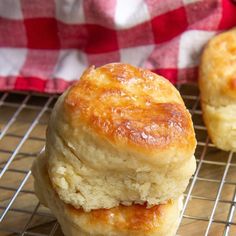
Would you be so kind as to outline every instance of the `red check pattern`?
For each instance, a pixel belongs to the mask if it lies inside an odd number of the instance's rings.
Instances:
[[[120,61],[149,69],[164,76],[173,83],[195,82],[197,78],[197,69],[201,50],[208,40],[220,31],[228,29],[236,25],[236,1],[230,0],[133,0],[38,0],[31,1],[22,0],[1,0],[0,5],[0,90],[26,90],[50,93],[61,93],[74,81],[79,79],[82,72],[91,64],[98,66],[107,63]]]

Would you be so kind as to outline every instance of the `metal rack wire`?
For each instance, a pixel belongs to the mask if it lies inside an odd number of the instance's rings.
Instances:
[[[33,160],[43,148],[46,125],[52,108],[58,96],[52,96],[34,93],[14,92],[10,93],[0,93],[0,236],[21,235],[44,236],[63,235],[58,224],[48,209],[40,205],[34,194],[33,187],[33,182],[30,169]],[[231,152],[225,152],[217,149],[210,141],[207,135],[207,132],[202,120],[199,102],[199,93],[196,85],[182,85],[178,87],[186,104],[192,115],[195,127],[198,143],[196,151],[197,167],[195,174],[191,179],[185,194],[185,198],[183,210],[181,216],[181,223],[177,234],[182,236],[219,235],[236,235],[236,220],[235,215],[236,193],[236,154]]]

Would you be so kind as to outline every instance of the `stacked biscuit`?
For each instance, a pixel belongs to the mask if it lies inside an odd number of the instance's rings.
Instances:
[[[57,218],[66,236],[85,235],[141,235],[172,236],[176,233],[181,204],[181,197],[195,168],[194,152],[196,144],[195,136],[190,114],[187,110],[181,97],[173,85],[165,79],[149,71],[125,64],[113,63],[96,69],[92,67],[85,71],[80,80],[76,83],[60,97],[53,110],[48,127],[45,152],[36,160],[33,166],[33,174],[35,178],[35,190],[41,202],[50,208]]]

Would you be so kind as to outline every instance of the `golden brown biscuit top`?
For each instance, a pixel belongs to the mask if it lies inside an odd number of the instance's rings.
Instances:
[[[129,206],[125,206],[121,205],[110,209],[105,209],[93,210],[90,212],[85,212],[81,209],[75,209],[74,207],[67,205],[70,212],[76,216],[84,215],[91,224],[96,225],[96,224],[100,225],[102,224],[107,226],[111,226],[120,230],[140,231],[147,232],[156,230],[163,223],[162,217],[165,213],[165,210],[174,203],[170,200],[166,205],[162,204],[154,206],[151,208],[147,208],[146,205],[139,205],[137,204]]]
[[[235,103],[236,95],[236,28],[233,29],[220,34],[211,39],[204,51],[200,70],[200,86],[203,100],[215,106],[220,105],[226,105],[230,103]]]
[[[69,91],[65,99],[64,106],[71,125],[75,127],[82,122],[94,130],[100,135],[112,141],[128,144],[134,144],[135,146],[152,148],[153,147],[164,147],[171,143],[175,142],[192,148],[195,144],[194,133],[190,116],[178,92],[170,82],[163,78],[149,71],[126,64],[115,63],[106,65],[96,69],[91,67],[83,74],[81,78]]]
[[[213,57],[216,61],[216,66],[218,66],[218,70],[219,70],[225,74],[225,88],[222,88],[226,90],[225,92],[230,93],[230,95],[236,98],[236,79],[235,68],[234,68],[234,72],[232,74],[230,67],[234,67],[236,67],[236,27],[235,29],[218,36],[212,43],[212,46],[217,50],[219,50],[219,53],[214,57]]]

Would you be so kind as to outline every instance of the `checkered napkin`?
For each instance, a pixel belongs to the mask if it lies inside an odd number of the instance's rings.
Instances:
[[[0,0],[0,90],[28,90],[42,92],[59,93],[65,90],[74,80],[78,80],[83,70],[92,64],[98,66],[106,63],[119,61],[150,69],[164,76],[174,83],[178,82],[182,83],[196,81],[197,75],[197,67],[199,60],[199,55],[203,46],[213,35],[222,30],[228,29],[236,24],[236,5],[233,0],[122,0],[14,0]]]

